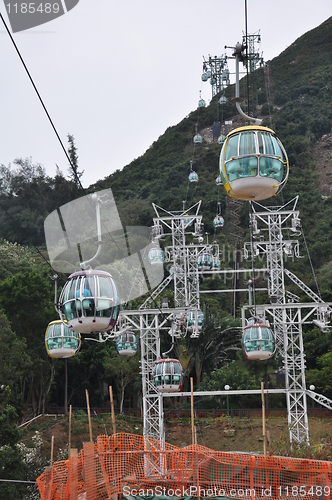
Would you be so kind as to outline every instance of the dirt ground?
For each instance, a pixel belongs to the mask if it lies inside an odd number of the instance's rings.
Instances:
[[[247,419],[231,418],[227,416],[195,420],[196,434],[197,443],[212,449],[224,451],[245,452],[259,454],[263,454],[262,420],[258,418]],[[267,444],[267,453],[280,456],[288,456],[319,459],[332,461],[332,419],[309,418],[309,426],[310,446],[303,445],[299,448],[294,445],[291,450],[286,418],[279,418],[267,418],[266,423],[266,430],[271,442]],[[59,417],[41,417],[38,422],[29,426],[24,437],[26,445],[31,446],[31,438],[36,431],[40,433],[43,440],[43,456],[50,456],[52,435],[54,435],[54,459],[60,454],[62,459],[67,452],[69,436],[69,426],[68,417],[57,416]],[[192,444],[191,421],[185,418],[183,421],[165,422],[165,436],[167,443],[182,447]],[[73,415],[71,430],[71,447],[81,449],[84,442],[89,441],[89,428],[87,416],[81,414],[77,416]],[[134,417],[116,416],[116,432],[125,432],[142,434],[142,420]],[[94,440],[100,434],[112,435],[112,423],[110,414],[105,414],[92,418],[92,431]]]

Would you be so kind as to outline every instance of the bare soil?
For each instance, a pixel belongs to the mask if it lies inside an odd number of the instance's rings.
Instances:
[[[212,449],[226,451],[263,454],[262,420],[258,418],[247,419],[231,418],[227,416],[211,419],[196,419],[195,422],[197,443]],[[266,423],[266,429],[270,437],[270,442],[267,446],[267,452],[274,455],[321,459],[332,461],[332,419],[309,418],[309,424],[310,446],[303,445],[299,448],[295,446],[291,449],[290,445],[286,418],[267,418]],[[27,428],[24,440],[29,447],[32,443],[31,438],[36,431],[40,432],[43,440],[43,455],[50,456],[52,434],[55,442],[54,459],[61,455],[61,459],[68,448],[68,436],[69,426],[68,417],[59,416],[57,417],[41,417],[37,423],[31,425]],[[185,419],[178,421],[165,423],[165,436],[168,443],[181,447],[190,445],[192,441],[190,420]],[[89,441],[88,417],[81,414],[72,418],[71,447],[81,449],[84,442]],[[116,416],[116,432],[125,432],[142,434],[142,420],[134,417]],[[103,414],[92,419],[92,431],[94,440],[100,434],[112,434],[112,423],[110,414]]]
[[[315,170],[317,174],[319,180],[322,196],[329,197],[332,195],[332,134],[330,133],[322,136],[316,143],[312,153],[315,164],[316,165]]]

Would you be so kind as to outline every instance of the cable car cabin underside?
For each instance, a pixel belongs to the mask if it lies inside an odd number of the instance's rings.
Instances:
[[[74,273],[70,276],[61,293],[58,306],[61,319],[67,322],[69,328],[82,334],[87,334],[108,331],[112,330],[116,323],[119,312],[119,306],[118,295],[115,283],[112,277],[109,273],[98,270],[89,270]]]
[[[247,126],[236,129],[229,133],[221,150],[220,163],[220,171],[223,183],[227,193],[231,198],[242,200],[261,200],[266,199],[275,195],[283,188],[288,178],[289,166],[286,153],[281,143],[274,132],[270,128],[259,126]]]

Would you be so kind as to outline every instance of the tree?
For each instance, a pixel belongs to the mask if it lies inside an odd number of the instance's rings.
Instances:
[[[118,355],[115,350],[114,346],[111,346],[114,348],[106,353],[104,360],[104,368],[106,377],[112,378],[115,382],[120,401],[120,413],[123,413],[123,407],[126,387],[130,384],[134,384],[138,376],[139,378],[139,356],[133,356],[131,357]]]
[[[75,145],[75,140],[73,135],[69,134],[67,134],[67,136],[69,144],[68,152],[71,164],[69,170],[69,175],[70,179],[74,181],[77,186],[80,186],[80,180],[84,172],[85,171],[79,172],[78,161],[77,149]]]
[[[317,364],[321,369],[312,369],[307,372],[307,384],[314,384],[317,392],[321,393],[330,398],[332,397],[332,349],[317,359]]]
[[[17,427],[16,423],[17,415],[14,407],[8,403],[11,395],[10,389],[8,385],[0,395],[0,478],[10,480],[24,480],[26,469],[20,449],[16,446],[22,435],[22,431]],[[0,482],[0,498],[8,500],[16,500],[23,497],[24,492],[26,489],[24,485],[17,484],[9,482]]]
[[[3,312],[0,310],[0,343],[1,347],[0,354],[0,385],[5,385],[11,388],[11,402],[16,405],[20,406],[22,403],[26,373],[31,369],[31,360],[27,352],[27,347],[25,339],[18,338],[15,333],[11,330],[9,321]]]
[[[0,304],[9,320],[12,329],[20,339],[26,339],[26,351],[31,361],[31,369],[24,370],[24,377],[27,387],[22,388],[24,401],[32,406],[34,414],[44,412],[46,398],[54,379],[54,360],[49,359],[46,352],[44,340],[46,327],[54,315],[53,308],[53,294],[51,282],[46,273],[34,271],[19,273],[0,282]]]
[[[232,390],[260,389],[260,385],[253,376],[243,369],[239,368],[237,362],[233,361],[228,365],[217,369],[211,372],[210,376],[206,376],[200,386],[199,390],[215,391],[216,390],[224,390],[225,385],[229,385]],[[248,396],[242,395],[240,396],[232,396],[232,403],[236,402],[239,407],[245,407],[253,404],[254,396]],[[256,400],[254,404],[257,404]]]

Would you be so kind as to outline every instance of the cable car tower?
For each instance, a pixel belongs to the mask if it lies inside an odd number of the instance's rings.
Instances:
[[[129,311],[125,310],[120,311],[117,329],[125,329],[127,325],[140,332],[142,385],[143,397],[143,435],[157,439],[164,440],[163,412],[163,391],[159,390],[154,381],[156,366],[164,355],[171,356],[171,351],[174,345],[174,339],[190,334],[192,338],[198,337],[202,326],[199,291],[199,275],[203,273],[214,273],[213,269],[200,268],[199,263],[204,255],[219,256],[219,245],[204,243],[202,217],[199,213],[201,201],[189,208],[178,211],[168,211],[155,204],[153,206],[156,216],[153,220],[152,233],[152,244],[159,245],[159,241],[166,237],[170,239],[170,244],[164,247],[164,262],[170,266],[170,272],[142,305],[138,310]],[[168,302],[161,298],[160,307],[157,301],[158,297],[173,282],[174,289],[174,307],[169,307]],[[166,353],[161,353],[160,344],[160,333],[168,333],[172,338],[171,350]],[[161,261],[155,266],[164,266]]]
[[[237,200],[245,200],[250,202],[250,219],[251,241],[244,244],[244,256],[252,260],[254,272],[254,260],[259,256],[265,258],[270,304],[255,306],[250,305],[242,307],[242,327],[245,335],[252,316],[261,323],[270,324],[274,332],[276,347],[283,360],[283,371],[285,375],[285,389],[287,405],[289,434],[291,444],[309,443],[309,437],[306,394],[331,409],[332,402],[325,397],[306,390],[305,377],[305,359],[302,332],[302,325],[313,322],[323,330],[330,328],[330,320],[332,316],[332,308],[284,266],[284,258],[299,257],[299,242],[293,237],[301,234],[301,224],[297,207],[298,197],[282,206],[261,206],[258,201],[267,199],[279,193],[287,181],[289,170],[287,155],[281,143],[273,131],[261,125],[261,120],[248,115],[241,108],[242,99],[239,93],[239,62],[246,62],[245,45],[237,43],[233,54],[236,59],[236,81],[234,101],[239,113],[250,124],[230,132],[224,143],[220,157],[221,176],[228,195]],[[295,294],[285,293],[285,282],[288,278],[310,297],[311,302],[301,303]],[[251,348],[256,344],[255,359],[266,359],[266,351],[260,358],[259,347],[252,337],[246,337]]]
[[[230,84],[230,73],[228,68],[227,57],[226,55],[221,56],[217,56],[211,57],[210,54],[207,60],[203,55],[203,72],[201,77],[203,82],[210,81],[212,92],[212,98],[220,92],[227,86]]]

